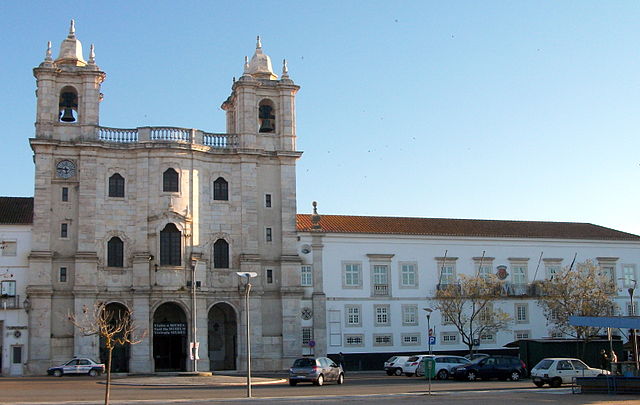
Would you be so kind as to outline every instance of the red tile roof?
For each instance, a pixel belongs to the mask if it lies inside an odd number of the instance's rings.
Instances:
[[[33,224],[33,197],[0,197],[0,224]]]
[[[321,215],[320,226],[320,231],[327,233],[389,234],[404,235],[417,235],[467,237],[503,237],[526,238],[571,239],[602,240],[621,240],[640,241],[640,236],[596,225],[586,223],[489,220],[424,218],[325,215]],[[297,231],[312,231],[311,214],[297,214]]]

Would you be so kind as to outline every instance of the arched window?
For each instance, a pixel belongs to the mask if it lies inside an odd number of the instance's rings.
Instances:
[[[220,177],[214,181],[214,200],[224,200],[224,201],[228,200],[228,183],[224,178]]]
[[[181,232],[177,229],[176,224],[168,223],[160,233],[160,265],[181,266]]]
[[[123,267],[124,263],[123,259],[124,255],[124,243],[120,238],[116,237],[112,237],[108,242],[107,247],[107,262],[108,267]]]
[[[214,244],[214,268],[229,268],[229,246],[227,242],[223,239],[218,239]]]
[[[271,133],[275,132],[275,110],[273,104],[270,100],[265,99],[260,102],[259,107],[259,125],[260,123],[259,132],[262,133]]]
[[[168,168],[163,174],[163,192],[178,192],[179,190],[178,186],[179,182],[178,183],[179,178],[178,173],[172,168]]]
[[[125,182],[123,177],[118,173],[114,173],[109,179],[109,197],[124,197],[125,189]]]
[[[59,117],[58,117],[61,122],[71,123],[76,122],[78,118],[77,114],[78,102],[78,98],[77,91],[73,87],[67,86],[62,89],[60,93],[59,102]]]

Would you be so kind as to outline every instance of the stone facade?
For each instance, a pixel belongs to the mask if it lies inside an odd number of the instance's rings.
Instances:
[[[182,128],[139,128],[127,130],[99,126],[100,85],[106,76],[96,64],[92,46],[89,61],[85,61],[73,27],[61,46],[59,58],[52,60],[50,45],[44,62],[33,71],[37,81],[36,135],[30,142],[36,158],[33,235],[28,293],[33,307],[29,321],[31,351],[27,364],[30,373],[43,373],[50,365],[75,356],[101,357],[98,337],[83,337],[65,320],[68,313],[77,313],[99,301],[132,309],[137,326],[149,330],[149,337],[123,353],[126,371],[193,370],[187,349],[195,334],[200,346],[197,370],[220,368],[242,369],[245,364],[244,290],[236,272],[256,272],[250,297],[252,360],[254,369],[282,369],[301,353],[299,311],[301,290],[298,274],[300,261],[296,249],[296,187],[295,164],[301,153],[295,150],[295,95],[299,87],[289,78],[285,64],[280,80],[271,70],[271,63],[258,42],[254,56],[222,106],[227,115],[227,133],[217,134]],[[228,253],[228,265],[214,260],[217,243],[222,243],[221,254]],[[177,185],[171,185],[172,169],[177,175]],[[118,192],[117,178],[122,178],[122,193]],[[69,275],[64,279],[59,276],[62,268]],[[167,243],[173,234],[179,238]]]

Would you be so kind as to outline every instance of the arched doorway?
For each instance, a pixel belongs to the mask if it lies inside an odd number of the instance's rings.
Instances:
[[[117,345],[112,349],[111,370],[113,372],[129,372],[130,344],[126,343],[125,345]],[[117,323],[125,316],[130,316],[128,309],[123,305],[119,303],[110,303],[105,306],[105,312],[112,314],[111,317],[111,323]],[[106,365],[108,357],[108,349],[107,351],[104,337],[100,337],[100,361]]]
[[[157,308],[154,314],[153,321],[153,353],[155,365],[155,371],[185,371],[187,350],[187,326],[186,315],[180,306],[175,303],[164,303]]]
[[[210,364],[210,370],[236,370],[237,345],[237,326],[235,310],[229,304],[223,303],[218,303],[209,310],[208,317],[208,345]]]

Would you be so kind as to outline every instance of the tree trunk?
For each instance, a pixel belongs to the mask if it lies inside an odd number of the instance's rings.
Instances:
[[[109,405],[110,395],[111,373],[111,369],[112,353],[113,347],[109,347],[111,348],[108,348],[107,368],[107,380],[105,390],[105,396],[104,405]]]

